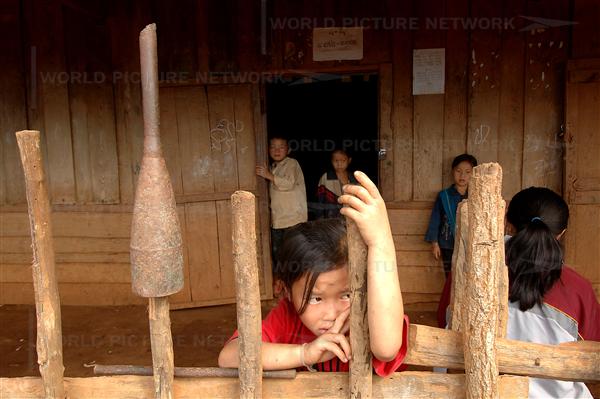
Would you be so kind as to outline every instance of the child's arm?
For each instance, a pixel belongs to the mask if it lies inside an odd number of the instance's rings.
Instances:
[[[339,316],[327,333],[320,336],[313,341],[304,345],[266,342],[262,342],[261,350],[263,369],[268,370],[280,370],[301,367],[305,365],[311,365],[329,360],[337,356],[344,362],[348,361],[351,355],[351,349],[346,335],[349,327],[347,320],[350,310],[348,309]],[[219,367],[239,368],[239,339],[235,338],[226,344],[219,354],[218,363]]]
[[[382,361],[389,361],[395,358],[402,345],[404,314],[403,305],[397,269],[395,250],[385,204],[375,184],[362,172],[355,172],[355,177],[362,186],[348,185],[344,186],[345,195],[340,196],[339,202],[347,206],[341,209],[341,213],[355,221],[368,248],[368,272],[367,276],[368,306],[368,319],[371,351],[376,358]]]
[[[432,251],[433,255],[436,260],[439,260],[441,256],[441,249],[437,241],[436,242],[432,242]]]
[[[270,172],[266,166],[257,166],[256,170],[256,174],[270,181],[279,191],[289,191],[294,189],[298,178],[297,175],[302,173],[299,164],[293,159],[292,162],[288,162],[284,165],[279,166],[275,169],[275,173]]]
[[[301,356],[302,345],[284,344],[262,342],[262,361],[263,369],[268,370],[281,370],[302,367]],[[233,339],[223,348],[219,356],[218,363],[220,367],[239,368],[239,339]]]
[[[425,238],[425,242],[426,240],[432,244],[432,252],[435,259],[439,260],[441,256],[441,250],[437,241],[442,217],[443,210],[443,206],[441,202],[441,198],[440,194],[438,194],[431,213],[430,220]]]
[[[346,337],[342,334],[327,333],[319,337],[309,344],[304,345],[263,342],[261,350],[263,370],[282,370],[295,368],[327,361],[337,356],[345,363],[349,360],[351,351],[349,342]],[[219,355],[218,362],[219,367],[235,368],[239,368],[239,339],[233,339],[222,349]]]

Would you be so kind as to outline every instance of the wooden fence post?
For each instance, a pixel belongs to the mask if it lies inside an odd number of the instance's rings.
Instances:
[[[244,191],[237,191],[231,196],[232,216],[232,243],[236,290],[237,318],[239,337],[239,366],[240,398],[262,398],[261,315],[260,294],[257,257],[255,219],[255,198],[252,193]]]
[[[487,163],[474,168],[469,187],[469,200],[468,213],[469,225],[467,255],[468,264],[467,279],[468,283],[465,291],[462,327],[464,336],[464,350],[467,391],[467,398],[488,399],[498,398],[498,381],[499,375],[496,354],[496,340],[498,328],[499,303],[498,296],[498,267],[499,263],[497,245],[504,238],[498,234],[501,230],[498,225],[501,196],[502,169],[497,163]]]
[[[39,368],[44,387],[45,397],[61,399],[65,397],[63,378],[64,369],[62,347],[61,312],[59,295],[55,269],[55,256],[52,232],[51,213],[43,163],[40,148],[40,131],[21,131],[16,133],[17,141],[24,171],[33,251],[33,261],[32,268],[35,297],[37,324],[37,351]]]
[[[469,200],[464,200],[458,205],[457,212],[457,225],[455,235],[455,241],[454,252],[452,262],[452,284],[450,306],[451,313],[450,322],[450,329],[457,331],[462,331],[461,326],[463,319],[465,288],[467,284],[467,273],[469,266],[467,263],[467,251],[469,228],[469,221],[468,214]],[[497,337],[506,337],[508,314],[508,270],[505,264],[504,245],[504,226],[505,204],[505,200],[500,200],[498,204],[497,221],[496,226],[498,230],[497,234],[498,240],[493,244],[497,252],[498,288],[498,320]]]
[[[469,226],[468,221],[468,212],[469,200],[464,200],[458,204],[457,209],[455,239],[454,249],[452,263],[452,281],[450,305],[451,314],[450,329],[457,331],[462,331],[461,324],[463,320],[462,311],[464,300],[466,281],[466,274],[468,269],[467,260],[467,247]]]
[[[349,380],[351,398],[372,398],[372,356],[370,348],[367,311],[367,248],[354,221],[346,217],[347,227],[348,253],[351,299],[350,326],[350,343],[352,351]]]
[[[496,234],[495,251],[497,252],[496,259],[496,265],[498,273],[497,284],[498,306],[497,338],[505,338],[507,333],[509,293],[509,288],[508,269],[506,265],[505,258],[504,231],[504,223],[506,202],[501,198],[497,202],[498,209],[496,219],[497,223],[496,226],[497,230]],[[500,191],[502,186],[500,181]]]

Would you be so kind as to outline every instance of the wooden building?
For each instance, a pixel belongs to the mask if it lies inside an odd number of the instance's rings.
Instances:
[[[251,190],[258,196],[263,297],[272,297],[267,184],[253,173],[255,164],[267,162],[266,145],[274,106],[268,88],[271,83],[294,81],[310,86],[326,76],[342,83],[359,76],[376,81],[374,97],[366,99],[375,111],[374,143],[386,152],[374,169],[388,206],[396,247],[404,300],[408,309],[435,309],[445,274],[423,239],[435,194],[451,182],[450,163],[455,155],[468,151],[481,162],[498,161],[504,170],[503,196],[508,200],[520,189],[534,185],[548,187],[564,195],[571,208],[571,224],[567,234],[567,262],[591,281],[600,298],[600,28],[600,3],[595,0],[414,0],[343,1],[339,0],[180,0],[176,2],[121,0],[0,0],[0,52],[0,304],[33,303],[30,237],[23,177],[14,132],[27,128],[41,130],[51,192],[59,285],[62,304],[105,305],[144,303],[131,292],[128,250],[132,205],[141,157],[143,132],[139,69],[138,33],[147,23],[156,22],[158,28],[162,141],[176,196],[185,244],[185,288],[171,299],[177,308],[234,302],[229,196],[237,189]],[[313,28],[363,26],[363,57],[357,61],[313,61]],[[445,93],[413,96],[413,50],[445,48]],[[332,114],[331,119],[346,118],[348,114]]]

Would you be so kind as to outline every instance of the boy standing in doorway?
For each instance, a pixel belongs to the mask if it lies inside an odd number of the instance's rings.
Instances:
[[[273,162],[270,168],[265,165],[256,165],[256,174],[268,180],[269,185],[271,216],[271,239],[273,262],[277,265],[277,254],[281,244],[285,230],[297,224],[307,222],[307,204],[305,184],[302,170],[299,164],[295,159],[288,157],[290,151],[286,139],[279,136],[273,136],[269,142],[269,155]]]

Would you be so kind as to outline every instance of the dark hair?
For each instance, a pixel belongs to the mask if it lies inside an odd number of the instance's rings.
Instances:
[[[333,218],[306,222],[296,225],[285,232],[282,244],[278,254],[275,271],[275,276],[282,281],[287,290],[291,293],[292,284],[305,275],[308,276],[303,290],[302,301],[298,314],[302,314],[306,308],[313,288],[317,279],[321,273],[337,269],[346,265],[348,261],[348,254],[345,222],[343,218]]]
[[[288,143],[288,139],[282,135],[273,135],[269,137],[269,144],[274,140],[281,140],[286,142],[286,146]]]
[[[472,166],[473,167],[477,166],[478,163],[476,158],[468,153],[464,153],[455,157],[452,163],[452,170],[462,162],[469,162]]]
[[[351,157],[348,151],[344,149],[340,148],[337,148],[333,150],[331,154],[331,158],[333,158],[333,155],[337,154],[341,154],[346,156],[349,160]]]
[[[537,304],[541,305],[545,294],[561,276],[563,261],[563,251],[556,237],[567,227],[569,215],[568,206],[562,198],[550,189],[538,187],[530,187],[519,192],[512,198],[505,218],[516,228],[516,234],[506,243],[506,262],[508,266],[510,287],[509,296],[509,301],[519,301],[519,308],[524,312]]]

